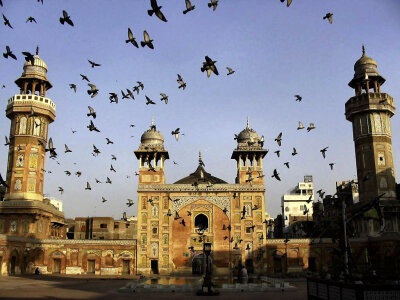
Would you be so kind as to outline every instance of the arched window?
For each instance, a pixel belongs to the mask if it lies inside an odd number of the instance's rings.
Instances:
[[[19,134],[26,134],[27,120],[27,118],[25,117],[23,117],[20,119]]]
[[[40,136],[40,130],[41,120],[39,118],[35,118],[34,120],[34,124],[33,124],[34,126],[33,135],[38,136]]]
[[[208,218],[207,216],[203,214],[200,214],[195,217],[195,228],[198,229],[208,230],[209,226],[208,222]]]

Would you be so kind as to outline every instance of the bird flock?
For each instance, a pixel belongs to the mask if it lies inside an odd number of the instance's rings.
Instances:
[[[133,87],[128,87],[121,89],[119,94],[116,90],[108,93],[110,103],[118,104],[120,100],[130,100],[135,101],[144,90],[144,85],[141,81],[137,81]],[[199,63],[200,71],[207,74],[208,79],[213,73],[216,77],[220,75],[217,66],[217,61],[205,54],[203,62]],[[162,11],[162,6],[158,5],[157,0],[150,0],[150,6],[146,13],[151,17],[155,17],[164,22],[169,22]],[[90,132],[97,133],[101,133],[100,127],[97,127],[94,122],[98,116],[94,107],[88,105],[88,123],[87,128]],[[88,95],[92,99],[98,95],[100,90],[95,83],[91,82],[88,76],[80,73],[81,81],[86,82],[88,88],[86,91]],[[62,10],[59,19],[59,23],[63,26],[75,27],[74,18],[66,10]],[[42,145],[49,154],[49,157],[54,160],[61,166],[53,139],[50,137],[47,145]],[[139,42],[142,48],[148,48],[154,50],[156,44],[146,29],[143,29],[143,40]],[[120,41],[131,45],[139,49],[140,48],[132,29],[127,27],[127,39]],[[3,55],[5,59],[10,59],[18,60],[17,56],[12,50],[9,45],[6,45]],[[180,74],[177,74],[177,89],[184,91],[187,87],[187,83]],[[34,66],[35,63],[34,54],[28,51],[21,52],[25,60]],[[185,0],[185,9],[181,12],[185,15],[192,11],[197,7],[189,0]],[[96,177],[94,182],[86,181],[86,185],[81,188],[86,191],[92,191],[93,184],[103,184]],[[79,170],[74,171],[68,170],[63,170],[64,174],[68,177],[74,175],[80,177],[85,174]],[[171,135],[178,141],[181,135],[185,135],[179,127],[171,131]],[[218,8],[219,0],[211,0],[206,4],[213,12]],[[101,146],[97,146],[93,144],[92,156],[97,157],[101,155]],[[163,102],[167,105],[169,102],[169,96],[164,92],[160,92],[160,97],[159,101]],[[3,22],[4,26],[13,29],[11,21],[2,13]],[[90,59],[87,60],[91,69],[102,67],[101,64]],[[80,89],[78,82],[73,82],[68,85],[71,90],[75,93]],[[144,95],[146,105],[156,105],[158,102],[146,95]],[[65,143],[63,157],[67,157],[74,150]],[[275,140],[279,148],[282,146],[283,135],[281,131]],[[227,71],[226,76],[231,76],[236,72],[231,66],[225,66]],[[333,22],[333,14],[329,12],[322,18],[328,20],[331,25]],[[109,137],[105,137],[105,146],[111,147],[115,144]],[[25,23],[36,23],[41,20],[37,20],[32,16],[28,16]],[[277,180],[281,180],[277,169],[274,169],[271,177]],[[326,158],[328,146],[324,146],[320,151],[324,159]],[[304,99],[300,94],[294,95],[296,102],[300,102]],[[307,128],[307,133],[316,128],[312,121]],[[126,204],[129,208],[134,205],[133,200],[128,198]],[[117,161],[117,154],[112,154],[110,159],[113,163]],[[106,175],[105,184],[112,184],[112,179]],[[111,162],[109,172],[118,173]],[[3,179],[0,173],[0,185],[7,186],[6,182]],[[299,153],[294,146],[291,154],[293,157]],[[300,120],[297,130],[301,130],[305,128]],[[62,194],[66,191],[60,185],[57,190]],[[100,196],[101,204],[108,201],[104,196]],[[9,147],[10,143],[6,135],[4,145]],[[274,152],[279,159],[281,151],[280,148]],[[290,168],[290,161],[282,163],[286,168]],[[287,0],[286,4],[288,8],[292,4],[292,0]],[[245,217],[246,212],[246,208],[243,206],[242,217]],[[249,177],[247,181],[251,183],[252,179],[252,175],[249,171]],[[177,211],[174,218],[177,220],[181,219]],[[32,109],[30,116],[34,116],[37,113]],[[335,164],[332,162],[329,165],[332,171]],[[259,172],[258,179],[266,176]],[[72,134],[76,134],[77,130],[71,129]],[[180,222],[185,227],[185,222],[183,218]],[[50,174],[53,172],[49,170],[42,170]],[[39,52],[38,45],[36,48],[36,56]],[[43,5],[43,0],[36,1]],[[259,142],[264,143],[264,136]],[[169,199],[172,201],[179,201],[179,199]],[[172,214],[169,210],[167,215],[172,216]],[[0,0],[0,8],[4,1]],[[130,124],[131,128],[136,126],[134,124]],[[179,165],[174,160],[173,165]],[[130,174],[125,176],[130,179]],[[138,176],[137,171],[134,175]],[[283,3],[285,0],[279,0]]]

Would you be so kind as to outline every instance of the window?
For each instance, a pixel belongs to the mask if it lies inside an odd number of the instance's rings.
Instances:
[[[107,224],[100,224],[100,228],[107,228]]]
[[[195,228],[201,228],[205,230],[209,229],[208,228],[208,220],[207,216],[203,214],[200,214],[195,217]]]
[[[99,238],[100,240],[104,240],[104,236],[100,236]]]
[[[152,230],[152,231],[153,234],[157,234],[158,232],[158,228],[157,227],[153,227]]]
[[[119,227],[119,225],[118,224],[114,224],[114,229],[118,229]]]
[[[252,233],[252,228],[250,227],[246,227],[246,233]]]
[[[129,228],[130,224],[128,222],[126,225],[126,228]]]

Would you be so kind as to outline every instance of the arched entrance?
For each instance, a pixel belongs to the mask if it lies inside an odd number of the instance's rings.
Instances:
[[[209,221],[207,216],[201,213],[196,216],[194,222],[195,220],[195,228],[203,230],[207,230],[209,227]]]

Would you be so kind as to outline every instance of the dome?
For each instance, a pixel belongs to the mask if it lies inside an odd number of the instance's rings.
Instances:
[[[238,143],[245,143],[249,142],[258,141],[260,138],[257,132],[252,129],[248,126],[246,128],[239,133],[237,139]]]
[[[34,65],[32,65],[30,61],[26,61],[24,65],[24,71],[26,67],[34,66],[38,66],[44,68],[46,71],[47,73],[48,68],[46,63],[36,54],[35,56],[34,54]]]
[[[196,183],[201,184],[224,184],[228,183],[221,179],[211,175],[210,173],[207,173],[202,165],[199,165],[195,172],[191,173],[190,175],[179,180],[174,183],[175,184],[192,184]]]
[[[164,138],[162,134],[157,130],[155,125],[153,124],[152,124],[149,129],[144,132],[141,137],[141,143],[143,146],[146,145],[163,145],[164,143]]]

